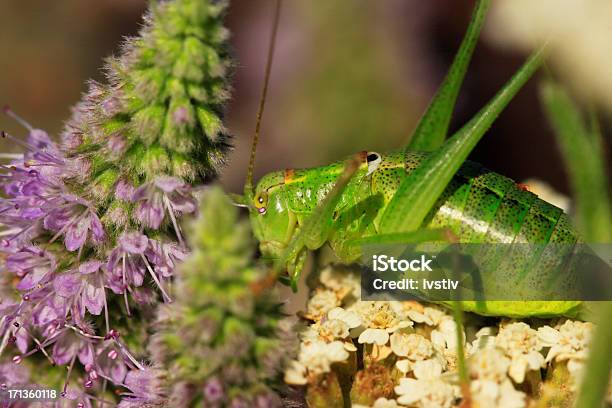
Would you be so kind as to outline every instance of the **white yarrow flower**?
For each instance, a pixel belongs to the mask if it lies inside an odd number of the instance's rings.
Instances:
[[[397,356],[404,357],[414,361],[429,359],[434,353],[434,349],[432,343],[424,337],[418,334],[409,333],[403,333],[402,331],[393,333],[390,337],[390,345],[392,350]]]
[[[285,381],[290,384],[301,385],[306,384],[310,375],[315,376],[331,371],[331,365],[336,362],[344,361],[349,358],[349,353],[345,350],[343,342],[335,341],[329,343],[318,340],[313,341],[308,341],[301,344],[297,361],[292,361],[285,373]]]
[[[475,380],[470,383],[470,389],[474,406],[481,407],[512,408],[522,408],[526,407],[526,397],[525,393],[516,390],[510,380],[506,380],[500,384],[491,380]]]
[[[352,408],[401,408],[401,406],[397,404],[397,401],[393,399],[387,399],[383,397],[381,397],[376,400],[373,405],[369,406],[364,405],[360,404],[352,404]]]
[[[498,334],[495,339],[496,346],[502,349],[507,356],[512,360],[509,369],[509,375],[516,383],[522,383],[525,378],[525,374],[529,371],[538,370],[545,365],[543,354],[539,353],[543,346],[538,336],[538,332],[522,321],[501,326]]]
[[[360,275],[352,271],[332,266],[329,266],[322,270],[318,280],[328,289],[335,292],[335,293],[339,299],[343,299],[349,296],[359,300],[361,294]]]
[[[287,384],[296,385],[303,385],[307,384],[307,380],[306,373],[307,375],[307,370],[305,366],[299,362],[294,360],[290,362],[285,372],[284,376],[284,380]]]
[[[550,362],[554,359],[558,361],[573,360],[583,361],[587,358],[588,347],[594,326],[593,323],[567,320],[555,329],[549,326],[545,326],[538,329],[538,335],[544,347],[551,347],[546,357],[546,362]]]
[[[349,329],[354,329],[362,324],[362,320],[360,316],[356,313],[351,311],[347,311],[340,307],[336,307],[328,312],[328,319],[334,319],[342,321],[347,325]]]
[[[500,350],[496,348],[486,348],[479,351],[470,357],[469,369],[472,377],[477,379],[494,381],[499,384],[507,379],[507,373],[510,366],[510,359]]]
[[[310,319],[317,321],[327,314],[332,309],[340,305],[340,301],[334,292],[329,290],[324,290],[319,289],[315,293],[309,300],[307,304],[307,312],[305,316]]]
[[[401,378],[399,385],[395,387],[395,393],[398,395],[397,402],[403,405],[408,405],[412,407],[425,408],[448,408],[452,407],[455,400],[459,395],[458,387],[452,385],[444,381],[439,377],[434,379],[423,379]]]
[[[379,346],[385,345],[389,340],[389,335],[394,332],[400,329],[412,326],[412,321],[400,319],[398,315],[393,311],[388,302],[359,302],[360,304],[355,306],[352,311],[356,312],[361,318],[365,329],[359,336],[358,341],[361,344],[375,344]]]

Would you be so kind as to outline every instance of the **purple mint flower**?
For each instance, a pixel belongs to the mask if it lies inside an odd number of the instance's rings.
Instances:
[[[179,261],[180,262],[187,258],[188,254],[187,250],[183,247],[174,242],[163,242],[151,239],[149,242],[149,246],[145,253],[147,257],[154,266],[154,269],[161,277],[166,278],[172,276],[174,269]]]
[[[44,326],[63,318],[67,314],[69,307],[65,298],[56,295],[51,289],[46,288],[43,290],[29,294],[30,298],[26,303],[31,306],[32,323],[37,326]]]
[[[115,187],[115,197],[120,200],[129,202],[133,199],[136,189],[132,185],[127,182],[120,180]]]
[[[115,96],[111,96],[102,101],[101,105],[102,111],[106,117],[110,117],[114,116],[121,111],[122,105],[121,100]]]
[[[71,401],[76,405],[69,405],[79,408],[93,408],[92,400],[91,396],[87,394],[84,390],[80,389],[75,386],[68,386],[66,390],[63,393],[61,398]]]
[[[14,312],[16,304],[12,304],[7,307],[0,303],[0,316],[4,316],[5,318],[2,325],[0,325],[0,333],[2,337],[6,336],[9,344],[15,344],[18,350],[23,354],[27,352],[29,346],[30,340],[26,332],[19,327],[15,326],[13,323]]]
[[[118,156],[122,154],[125,150],[127,146],[127,144],[125,138],[120,135],[116,134],[109,137],[107,145],[110,151],[116,156]]]
[[[68,328],[64,328],[57,331],[53,332],[49,340],[53,340],[54,342],[51,355],[55,363],[59,365],[69,364],[76,356],[84,366],[95,364],[94,363],[94,347],[92,341],[86,337],[78,334],[74,331]]]
[[[99,245],[105,238],[103,227],[92,206],[81,198],[69,194],[63,179],[81,176],[84,172],[83,163],[76,160],[67,162],[58,149],[45,132],[35,129],[31,129],[27,145],[29,149],[22,160],[17,160],[9,167],[2,166],[8,172],[1,181],[7,197],[0,199],[0,222],[9,229],[2,234],[9,237],[7,242],[17,241],[17,245],[25,244],[42,233],[42,227],[56,234],[51,241],[63,235],[66,247],[69,251],[75,251],[83,247],[89,237],[92,244]],[[3,247],[11,247],[5,243]]]
[[[179,178],[164,176],[158,178],[152,182],[148,183],[137,189],[134,195],[134,201],[138,202],[136,213],[136,218],[146,227],[154,229],[158,229],[164,220],[167,212],[180,239],[181,235],[176,219],[178,214],[195,212],[196,206],[195,201],[192,196],[190,186]]]
[[[106,301],[104,285],[105,277],[104,270],[102,269],[103,263],[99,261],[90,261],[83,264],[76,270],[62,273],[55,278],[53,283],[55,291],[57,295],[67,299],[68,303],[73,304],[73,318],[80,320],[84,319],[85,309],[94,315],[100,315]]]
[[[111,277],[109,286],[115,293],[120,294],[124,293],[129,286],[142,286],[146,271],[146,267],[143,261],[144,254],[148,245],[148,238],[144,235],[137,232],[125,232],[118,239],[118,245],[111,253],[108,260],[107,267]]]
[[[65,194],[61,197],[64,201],[61,205],[49,211],[44,220],[44,227],[57,235],[65,235],[64,241],[66,248],[70,251],[75,251],[84,246],[89,236],[93,245],[98,245],[102,243],[106,236],[102,225],[93,207],[86,201],[73,195]]]
[[[98,204],[74,193],[73,183],[80,183],[86,188],[92,164],[81,156],[64,156],[65,151],[82,143],[83,135],[80,129],[68,129],[64,135],[62,148],[51,140],[46,132],[26,126],[30,132],[26,143],[27,151],[21,156],[16,155],[11,165],[0,165],[0,186],[4,191],[0,199],[0,251],[4,254],[6,269],[19,279],[15,286],[22,298],[0,296],[0,338],[7,338],[9,346],[18,348],[20,360],[40,351],[57,365],[69,365],[78,360],[86,369],[85,388],[91,387],[98,376],[119,384],[125,384],[131,392],[124,400],[132,401],[152,395],[161,395],[161,382],[153,369],[144,369],[115,336],[106,337],[98,336],[87,315],[101,315],[106,307],[106,286],[119,295],[123,293],[129,315],[128,292],[137,303],[152,303],[157,297],[155,291],[145,284],[145,275],[150,275],[167,302],[171,300],[164,290],[163,281],[172,276],[174,267],[187,256],[177,219],[180,214],[195,212],[196,206],[189,185],[176,177],[160,177],[138,188],[124,180],[115,184],[115,199],[134,204],[136,220],[146,228],[157,229],[164,223],[173,225],[180,245],[163,237],[151,240],[141,232],[126,231],[117,238],[115,248],[105,255],[100,246],[109,240],[98,214]],[[84,111],[101,108],[111,116],[121,101],[103,98],[102,94],[76,108]],[[120,155],[127,146],[125,138],[118,133],[99,143],[106,143],[110,154]],[[83,407],[91,406],[90,398],[81,391],[68,388],[64,397]],[[45,246],[62,239],[66,250],[54,246]],[[108,257],[103,260],[92,260],[91,253]],[[85,250],[88,246],[98,247],[93,251]],[[67,254],[66,249],[79,255]],[[4,374],[0,365],[0,378]]]
[[[33,246],[28,246],[23,248],[18,252],[10,254],[7,258],[5,264],[8,270],[14,273],[22,279],[17,285],[18,290],[26,291],[32,289],[37,285],[44,282],[55,272],[56,266],[55,257],[50,253]]]
[[[128,367],[125,361],[123,352],[121,350],[114,342],[107,341],[100,344],[96,351],[95,367],[98,367],[99,373],[105,377],[110,379],[115,383],[119,384],[123,383],[128,371]]]
[[[153,368],[146,368],[143,370],[130,370],[125,378],[124,384],[131,392],[124,393],[124,397],[118,406],[120,408],[138,408],[147,405],[154,405],[162,403],[165,398],[164,389],[162,379],[163,375],[163,371]]]
[[[215,377],[206,382],[203,389],[204,396],[207,402],[214,403],[218,402],[224,398],[224,392],[223,385],[220,379]]]
[[[159,253],[155,252],[155,246],[151,247],[149,239],[143,234],[136,232],[125,232],[118,239],[118,245],[111,253],[107,264],[107,268],[110,274],[108,285],[116,294],[124,294],[125,304],[129,311],[127,299],[127,291],[133,292],[132,286],[139,287],[143,284],[145,274],[149,273],[152,278],[160,290],[165,300],[169,301],[170,299],[163,287],[159,276],[160,272],[155,271],[155,265],[149,260],[149,256],[153,259],[161,261],[162,270],[166,265],[165,261],[172,262],[180,256],[173,251],[169,249],[165,252]]]
[[[5,384],[9,387],[15,385],[22,385],[27,384],[29,377],[29,373],[25,367],[16,365],[12,363],[5,363],[0,365],[0,383]]]

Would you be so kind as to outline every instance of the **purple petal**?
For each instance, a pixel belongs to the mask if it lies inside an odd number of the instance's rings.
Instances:
[[[191,213],[195,211],[196,207],[195,201],[193,198],[185,196],[179,196],[177,197],[173,197],[171,201],[173,209],[184,213]]]
[[[121,235],[118,240],[123,250],[128,253],[133,254],[143,254],[147,248],[149,242],[148,238],[144,235],[137,232],[126,232]]]
[[[17,285],[17,289],[22,291],[29,290],[35,287],[47,274],[51,272],[48,266],[42,266],[40,267],[33,267],[23,278]]]
[[[25,219],[28,220],[35,220],[44,216],[44,213],[40,207],[29,207],[31,208],[26,208],[20,211],[20,216]]]
[[[53,143],[46,132],[40,129],[32,129],[29,134],[28,139],[28,143],[34,146],[38,149],[45,149],[49,147],[49,146],[53,146]]]
[[[144,305],[152,305],[156,302],[157,298],[157,293],[150,288],[146,287],[140,287],[132,290],[131,294],[134,301],[139,304]]]
[[[59,210],[54,210],[49,213],[45,218],[43,224],[44,228],[51,231],[59,231],[70,221],[71,217],[69,211],[66,209],[61,209]]]
[[[224,391],[222,382],[216,377],[214,377],[207,382],[204,386],[203,390],[206,401],[213,403],[220,401],[224,396]]]
[[[39,308],[34,312],[33,316],[34,324],[39,325],[45,325],[49,323],[58,318],[60,314],[59,314],[57,310],[48,305],[46,305],[41,308]]]
[[[150,185],[151,184],[145,184],[138,188],[137,188],[132,197],[132,201],[139,201],[144,199],[149,195]]]
[[[89,364],[94,364],[94,351],[92,345],[88,343],[84,345],[86,346],[81,347],[78,353],[78,357],[80,362],[85,366]]]
[[[173,112],[172,117],[174,121],[177,125],[181,125],[190,122],[191,118],[189,112],[186,107],[182,106],[178,108]]]
[[[122,180],[120,180],[117,184],[115,188],[115,197],[120,200],[127,201],[132,201],[134,196],[135,190],[133,186]]]
[[[104,293],[102,288],[88,283],[86,284],[83,296],[83,302],[87,309],[94,315],[99,315],[103,309],[104,303]]]
[[[143,283],[145,272],[145,266],[141,265],[134,265],[133,267],[129,268],[128,267],[129,272],[129,276],[130,276],[132,281],[135,286],[141,286]]]
[[[136,218],[146,226],[153,229],[158,229],[162,222],[164,217],[164,210],[162,206],[158,204],[154,204],[150,201],[146,202],[146,201],[140,203],[136,211]]]
[[[65,238],[64,242],[67,250],[69,251],[73,251],[77,250],[83,246],[86,240],[90,222],[87,218],[76,223],[74,223],[67,229]]]
[[[125,379],[125,385],[133,392],[141,395],[146,394],[147,389],[151,387],[151,382],[155,379],[151,378],[152,373],[150,369],[146,370],[130,370]]]
[[[114,275],[114,274],[109,277],[105,283],[115,294],[123,294],[124,292],[124,287],[122,279],[123,278],[119,275]]]
[[[92,239],[95,244],[99,244],[103,242],[105,238],[105,232],[101,222],[97,215],[92,214],[91,219],[91,223],[90,227],[92,232]]]
[[[56,277],[53,283],[55,291],[59,296],[66,297],[70,297],[76,294],[79,290],[82,283],[81,277],[76,274],[72,273],[65,273]]]
[[[73,194],[60,194],[61,198],[63,198],[66,202],[71,203],[79,204],[85,207],[90,207],[89,202],[82,198]]]
[[[21,195],[21,183],[17,183],[16,182],[12,183],[9,183],[4,186],[4,189],[6,193],[9,197],[17,197]]]
[[[22,190],[22,194],[26,195],[27,196],[38,196],[43,194],[44,188],[44,187],[39,180],[33,180],[23,185]]]
[[[7,269],[19,275],[23,274],[40,263],[40,257],[39,257],[32,253],[23,251],[24,252],[19,252],[9,255],[5,262]]]
[[[86,309],[83,300],[83,295],[79,296],[72,304],[71,309],[71,316],[74,322],[78,326],[82,326],[86,325],[85,319]]]
[[[78,344],[76,340],[72,335],[64,334],[56,341],[52,350],[52,355],[54,362],[58,365],[64,365],[70,362],[72,358],[76,353],[78,348]]]
[[[18,385],[22,385],[27,383],[29,375],[29,370],[25,367],[21,365],[16,365],[11,362],[8,363],[0,364],[0,382],[5,383],[9,386]]]
[[[121,357],[121,352],[119,352],[119,356],[115,360],[111,360],[110,373],[110,377],[117,383],[122,383],[126,376],[127,372],[127,368]]]
[[[108,271],[112,272],[115,267],[119,261],[122,254],[121,248],[116,248],[112,250],[110,254],[107,262],[106,267]]]
[[[109,138],[107,146],[113,153],[117,155],[121,154],[124,150],[126,146],[126,142],[124,138],[118,135],[114,135]]]
[[[166,176],[162,176],[157,178],[154,182],[155,185],[163,191],[167,193],[172,192],[186,184],[180,179],[175,177]]]
[[[16,345],[20,352],[25,354],[27,352],[29,343],[29,337],[26,331],[24,330],[20,330],[15,334],[16,340]]]
[[[80,273],[86,275],[86,274],[90,274],[98,271],[103,264],[102,262],[98,261],[88,261],[90,262],[83,263],[78,269]]]

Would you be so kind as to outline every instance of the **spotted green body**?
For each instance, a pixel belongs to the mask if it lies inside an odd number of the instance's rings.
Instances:
[[[426,219],[425,226],[431,228],[451,228],[463,243],[510,243],[514,242],[535,243],[576,243],[578,238],[565,213],[559,208],[539,198],[523,186],[506,177],[491,171],[474,162],[467,161],[453,178]],[[373,165],[366,159],[362,167],[347,187],[335,209],[335,220],[331,221],[346,228],[336,232],[329,239],[330,244],[344,261],[348,262],[356,260],[355,254],[343,250],[342,242],[345,238],[382,233],[379,226],[379,219],[403,178],[408,176],[421,162],[428,153],[410,153],[396,152],[385,155],[370,153],[362,156],[379,157],[381,161]],[[264,176],[256,189],[277,201],[274,209],[266,207],[266,213],[282,209],[292,214],[289,218],[295,225],[288,230],[299,226],[330,191],[343,170],[344,162],[338,162],[318,168],[277,171]],[[363,214],[354,214],[357,209],[363,210]],[[409,214],[397,214],[399,218]],[[265,214],[261,221],[265,223]]]
[[[543,200],[509,178],[493,172],[474,162],[466,161],[451,180],[423,222],[424,228],[450,228],[462,243],[564,243],[569,249],[580,239],[562,210]],[[372,152],[360,154],[361,165],[340,196],[327,225],[327,234],[311,239],[296,257],[301,258],[307,249],[316,250],[327,243],[344,263],[357,261],[361,254],[361,247],[352,243],[355,239],[387,234],[379,221],[403,179],[411,174],[429,154],[403,151],[382,155]],[[262,178],[257,187],[254,205],[261,210],[251,213],[254,229],[264,255],[277,258],[313,212],[330,192],[344,168],[344,162],[337,162],[326,166],[307,169],[289,169],[270,173]],[[543,302],[535,308],[535,302],[528,302],[530,315],[558,314],[560,309],[569,314],[579,302]],[[498,259],[490,261],[500,263],[499,278],[506,285],[520,280],[522,269],[514,263],[512,267],[506,266]],[[496,314],[499,307],[508,315],[507,304],[512,302],[517,309],[517,302],[489,301],[485,309],[467,301],[466,308],[488,314]],[[515,253],[507,255],[520,263],[525,254]],[[529,287],[530,279],[542,279],[542,275],[534,277],[530,276],[521,284]],[[392,214],[396,217],[409,217],[411,214]],[[518,308],[513,314],[526,314]]]

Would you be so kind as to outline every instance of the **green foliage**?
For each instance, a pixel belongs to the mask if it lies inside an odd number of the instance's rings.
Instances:
[[[588,122],[563,86],[549,79],[541,84],[541,96],[547,116],[555,132],[569,176],[576,208],[574,216],[578,227],[587,242],[599,242],[608,243],[612,242],[612,205],[610,194],[602,135],[594,114]],[[585,371],[576,406],[581,407],[600,407],[606,393],[612,364],[609,348],[612,341],[612,301],[589,305],[595,308],[598,324],[585,367]]]
[[[265,273],[252,261],[253,245],[248,221],[238,219],[238,211],[218,187],[204,193],[199,219],[193,223],[191,231],[192,255],[180,266],[176,284],[177,301],[162,307],[151,347],[152,356],[168,370],[169,389],[176,389],[175,384],[188,384],[190,388],[201,390],[218,383],[223,388],[220,406],[228,406],[239,399],[251,407],[263,398],[267,404],[258,406],[278,406],[279,400],[269,386],[276,384],[282,361],[290,354],[283,339],[285,321],[274,295],[262,285],[265,281]],[[203,395],[194,395],[189,398],[189,405],[214,402],[206,397],[206,390]],[[170,394],[170,401],[178,401],[182,396]]]
[[[588,124],[576,105],[562,86],[552,81],[545,81],[541,87],[541,97],[549,120],[555,132],[570,179],[573,195],[576,205],[575,217],[577,225],[587,242],[612,242],[612,203],[610,199],[610,181],[607,176],[603,142],[599,127],[594,118]]]
[[[477,115],[438,149],[427,157],[425,161],[407,177],[402,181],[395,195],[388,205],[381,221],[381,229],[391,232],[413,231],[418,228],[448,183],[472,150],[504,108],[539,67],[542,59],[542,50],[533,54],[530,58],[513,77]],[[410,217],[401,216],[410,213]]]
[[[457,97],[480,33],[491,0],[479,0],[474,10],[471,21],[460,47],[448,72],[442,84],[435,95],[427,110],[421,118],[405,150],[420,151],[432,151],[440,147],[445,140]]]
[[[600,313],[595,334],[590,344],[590,350],[588,358],[584,368],[584,374],[577,400],[576,407],[593,408],[597,408],[601,407],[606,395],[609,386],[610,374],[612,370],[612,356],[610,352],[610,344],[612,344],[612,302],[601,302]]]

